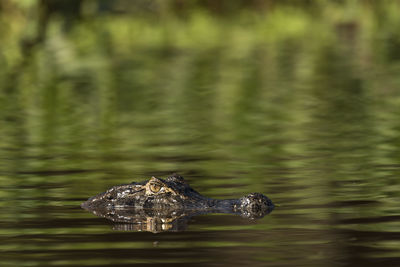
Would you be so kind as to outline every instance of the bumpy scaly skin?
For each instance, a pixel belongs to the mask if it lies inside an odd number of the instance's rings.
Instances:
[[[105,192],[91,198],[82,204],[81,206],[86,209],[113,208],[117,208],[130,207],[148,209],[163,209],[167,208],[182,209],[201,209],[207,207],[207,202],[209,199],[204,197],[194,190],[185,182],[181,176],[174,175],[167,178],[166,180],[153,177],[148,181],[115,186]],[[153,191],[156,186],[159,191]]]
[[[271,200],[267,197],[262,194],[258,193],[253,193],[239,199],[240,206],[239,210],[241,211],[243,216],[246,217],[259,218],[270,212],[274,207],[274,206]]]
[[[238,214],[244,217],[251,218],[260,218],[272,211],[274,206],[271,200],[267,197],[259,193],[253,193],[238,199],[229,199],[221,200],[208,198],[203,196],[190,187],[180,175],[173,175],[164,180],[162,179],[153,177],[148,181],[115,186],[105,192],[92,197],[85,202],[81,204],[82,207],[98,215],[112,220],[116,222],[122,222],[137,223],[143,221],[155,220],[172,221],[178,218],[185,218],[200,214],[211,213],[227,213]]]

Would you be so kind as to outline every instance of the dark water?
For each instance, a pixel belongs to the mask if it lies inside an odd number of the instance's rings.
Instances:
[[[398,20],[380,21],[381,32],[364,24],[342,25],[329,36],[314,36],[311,30],[301,28],[311,35],[273,36],[264,40],[252,39],[258,32],[246,32],[246,19],[238,29],[222,24],[216,31],[206,15],[186,26],[178,25],[173,27],[188,27],[188,36],[165,35],[163,26],[136,22],[102,20],[76,26],[69,32],[55,22],[45,42],[37,46],[23,59],[13,54],[12,38],[18,38],[10,33],[3,46],[0,93],[0,266],[118,266],[170,264],[174,266],[400,266],[400,116],[399,43],[394,30]],[[178,171],[198,192],[213,198],[237,198],[251,192],[260,192],[269,196],[277,205],[274,211],[262,219],[253,221],[233,215],[205,215],[192,218],[185,231],[155,233],[118,230],[113,223],[83,210],[78,205],[89,197],[117,184],[144,180],[154,175],[163,177]],[[200,31],[192,44],[192,31]],[[218,35],[222,32],[228,34],[223,38]]]

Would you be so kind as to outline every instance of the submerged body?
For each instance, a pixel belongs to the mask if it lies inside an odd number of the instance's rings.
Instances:
[[[238,199],[227,199],[221,200],[204,197],[188,185],[180,175],[173,175],[165,179],[152,177],[149,181],[114,186],[105,192],[90,198],[85,202],[81,204],[81,207],[101,216],[116,222],[137,223],[151,219],[173,220],[184,217],[190,217],[194,215],[209,213],[225,213],[238,214],[244,217],[251,218],[260,218],[272,211],[274,206],[271,200],[267,197],[259,193],[253,193]]]

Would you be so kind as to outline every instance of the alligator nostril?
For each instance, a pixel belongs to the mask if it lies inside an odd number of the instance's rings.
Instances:
[[[260,210],[260,206],[256,203],[253,203],[251,207],[251,210],[254,212],[256,212]]]

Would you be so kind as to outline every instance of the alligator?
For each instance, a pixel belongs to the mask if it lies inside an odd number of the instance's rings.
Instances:
[[[119,223],[115,228],[121,230],[145,230],[155,232],[171,230],[179,231],[185,228],[188,221],[192,216],[211,213],[223,213],[236,214],[246,218],[253,219],[262,218],[273,210],[274,205],[270,199],[264,195],[259,193],[252,193],[238,199],[214,199],[206,197],[196,191],[186,182],[182,176],[174,174],[165,179],[153,177],[146,181],[114,186],[105,192],[99,194],[90,198],[80,205],[81,207],[99,216],[104,217],[114,222]]]

